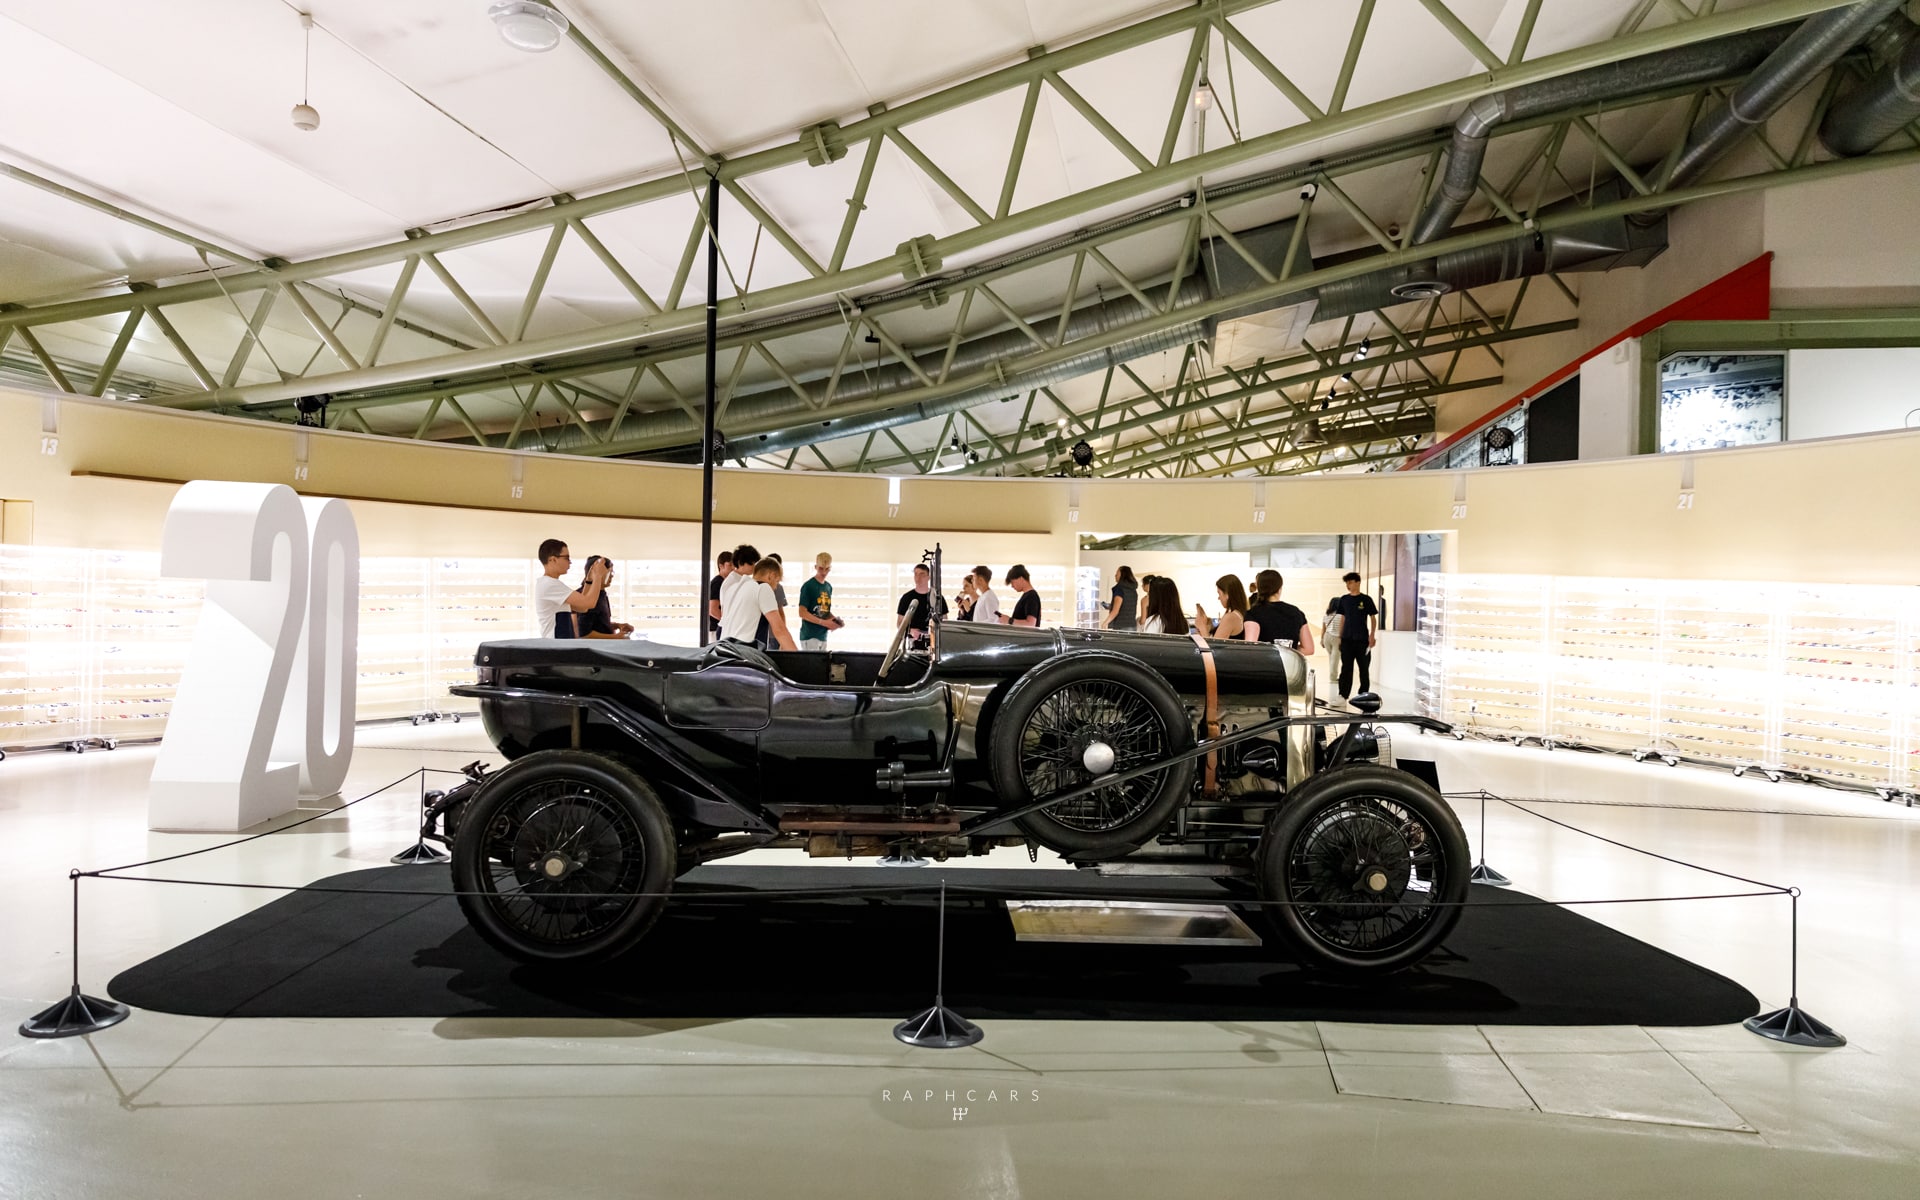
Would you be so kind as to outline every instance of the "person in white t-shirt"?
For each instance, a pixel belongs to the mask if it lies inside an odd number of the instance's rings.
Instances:
[[[764,617],[776,646],[783,651],[799,650],[776,599],[774,585],[782,581],[783,573],[778,561],[762,560],[755,567],[748,583],[735,589],[730,600],[723,599],[721,636],[724,640],[753,644],[760,622]]]
[[[571,560],[567,544],[557,539],[547,539],[541,543],[537,554],[544,573],[535,582],[534,605],[539,637],[554,638],[557,618],[564,612],[570,622],[573,613],[588,612],[595,608],[608,579],[609,563],[602,558],[588,566],[586,585],[577,591],[569,587],[561,577],[570,569]]]
[[[751,589],[753,572],[760,559],[758,549],[749,544],[742,544],[732,551],[732,572],[721,581],[719,593],[720,619],[721,630],[715,635],[724,638],[728,611],[734,606],[735,600],[743,591]],[[754,640],[751,635],[745,640]]]
[[[997,596],[990,587],[992,572],[988,566],[975,566],[973,573],[978,593],[972,610],[973,614],[972,619],[975,623],[1004,624]]]

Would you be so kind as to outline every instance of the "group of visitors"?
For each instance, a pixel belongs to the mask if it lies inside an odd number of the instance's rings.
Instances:
[[[717,556],[716,573],[707,586],[709,631],[721,639],[756,645],[764,649],[825,650],[829,633],[846,623],[832,612],[831,555],[817,554],[813,574],[801,587],[797,605],[798,633],[795,637],[787,618],[783,570],[778,554],[763,556],[749,544]],[[1000,616],[998,599],[991,591],[992,570],[982,565],[969,574],[953,607],[932,590],[930,569],[924,563],[913,568],[913,584],[896,603],[896,630],[904,630],[910,645],[926,642],[933,617],[953,614],[962,621],[990,620],[1038,626],[1041,606],[1024,565],[1011,567],[1006,579],[1020,597],[1011,616]]]
[[[535,586],[535,612],[541,637],[562,638],[626,639],[634,632],[630,624],[613,622],[607,588],[613,577],[613,563],[604,556],[592,555],[585,562],[582,584],[572,589],[560,578],[572,568],[568,544],[553,538],[542,542],[537,553],[543,571]]]
[[[1033,587],[1028,569],[1023,564],[1016,564],[1007,570],[1005,582],[1017,595],[1012,611],[1004,611],[992,587],[993,570],[985,565],[978,565],[963,577],[961,590],[955,601],[956,620],[965,622],[1039,627],[1042,611],[1040,596]]]
[[[826,650],[828,635],[846,624],[833,613],[832,555],[818,553],[811,576],[800,587],[793,619],[789,619],[782,558],[777,554],[761,555],[755,546],[743,544],[716,556],[716,572],[707,585],[705,618],[710,637],[772,650]],[[581,584],[570,588],[563,578],[573,567],[568,544],[549,538],[537,550],[543,573],[535,585],[535,613],[541,638],[628,638],[634,626],[613,621],[607,592],[614,574],[612,560],[596,554],[587,558]],[[992,586],[994,573],[983,564],[968,572],[953,605],[932,591],[929,567],[923,564],[913,568],[913,586],[899,597],[895,630],[904,628],[911,643],[925,643],[933,615],[964,621],[1038,627],[1043,611],[1026,566],[1017,564],[1008,569],[1004,580],[1017,596],[1010,611],[1004,611]]]
[[[709,633],[720,640],[751,645],[768,650],[825,650],[828,632],[843,627],[845,622],[832,614],[831,554],[817,554],[812,575],[802,584],[798,597],[797,628],[788,621],[783,559],[776,553],[763,556],[752,544],[742,544],[717,556],[715,576],[708,582],[707,615]]]
[[[1137,579],[1130,566],[1117,567],[1102,628],[1177,635],[1195,633],[1208,638],[1269,642],[1292,647],[1307,655],[1314,653],[1313,633],[1303,610],[1279,598],[1285,581],[1280,572],[1268,568],[1257,573],[1248,588],[1236,575],[1226,574],[1214,581],[1221,612],[1217,621],[1210,618],[1203,604],[1195,603],[1191,623],[1183,609],[1176,582],[1165,576],[1146,575]],[[1338,691],[1343,700],[1352,695],[1356,667],[1361,692],[1370,690],[1370,658],[1376,639],[1378,608],[1361,589],[1361,575],[1349,571],[1342,579],[1347,591],[1328,602],[1324,638],[1338,645]]]

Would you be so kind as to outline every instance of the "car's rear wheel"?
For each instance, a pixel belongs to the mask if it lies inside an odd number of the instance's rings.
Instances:
[[[1455,928],[1468,890],[1468,846],[1457,816],[1435,790],[1407,772],[1373,765],[1356,765],[1325,772],[1302,786],[1270,819],[1261,844],[1258,875],[1271,920],[1316,964],[1352,971],[1389,971],[1410,965],[1429,954]]]
[[[453,846],[452,874],[460,905],[471,925],[491,944],[513,956],[536,962],[589,962],[613,957],[634,946],[664,910],[675,873],[677,855],[672,825],[652,788],[631,768],[611,758],[576,750],[551,750],[529,754],[488,777],[462,814]]]
[[[988,768],[1001,804],[1012,808],[1092,782],[1100,774],[1116,774],[1157,762],[1193,746],[1193,727],[1179,697],[1160,675],[1131,658],[1104,652],[1088,651],[1062,655],[1035,667],[1011,686],[993,718]],[[1025,816],[1017,824],[1038,842],[1064,854],[1125,851],[1154,837],[1193,788],[1194,765],[1191,759]]]

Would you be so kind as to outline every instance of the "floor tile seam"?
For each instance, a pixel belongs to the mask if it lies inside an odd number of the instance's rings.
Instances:
[[[1532,1106],[1534,1112],[1548,1116],[1547,1110],[1541,1107],[1537,1098],[1513,1069],[1513,1067],[1504,1054],[1487,1033],[1484,1027],[1477,1025],[1475,1027],[1492,1052]]]
[[[1541,1108],[1537,1099],[1507,1061],[1505,1052],[1494,1046],[1494,1053],[1499,1057],[1522,1091],[1543,1115],[1585,1120],[1599,1120],[1628,1125],[1689,1129],[1702,1129],[1753,1136],[1765,1141],[1758,1128],[1741,1113],[1701,1081],[1690,1071],[1685,1072],[1744,1124],[1744,1129],[1729,1129],[1723,1126],[1705,1125],[1696,1123],[1617,1117],[1604,1117],[1560,1112]],[[1662,1046],[1643,1027],[1634,1027],[1642,1030],[1659,1054],[1671,1059],[1673,1055]],[[1579,1053],[1575,1052],[1525,1052],[1515,1051],[1516,1055],[1531,1053]],[[1615,1052],[1643,1054],[1650,1052],[1642,1051]],[[1675,1063],[1685,1069],[1675,1058]]]
[[[1730,1111],[1753,1133],[1769,1144],[1774,1145],[1765,1136],[1757,1122],[1750,1118],[1670,1050],[1662,1044],[1649,1033],[1649,1037],[1660,1049],[1662,1053],[1691,1078],[1706,1092]]]

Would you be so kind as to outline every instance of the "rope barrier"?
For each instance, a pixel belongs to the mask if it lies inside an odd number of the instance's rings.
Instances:
[[[421,781],[423,810],[427,774],[465,775],[459,771],[424,766],[351,800],[282,826],[197,849],[114,867],[68,873],[73,885],[73,979],[70,997],[21,1024],[23,1036],[58,1037],[95,1032],[127,1018],[126,1007],[82,994],[79,983],[79,881],[84,878],[183,886],[327,895],[402,896],[432,900],[468,898],[497,899],[555,897],[570,900],[661,900],[670,904],[754,903],[808,900],[876,900],[938,895],[943,929],[948,894],[987,900],[1007,898],[1010,889],[941,879],[937,882],[741,891],[615,892],[529,892],[522,887],[508,890],[440,890],[342,887],[323,883],[281,884],[182,879],[127,873],[243,845],[295,829],[387,793],[412,779]],[[1623,850],[1764,890],[1681,895],[1561,899],[1521,896],[1495,902],[1423,900],[1421,910],[1484,907],[1579,907],[1743,899],[1787,895],[1792,903],[1792,995],[1788,1007],[1748,1019],[1745,1027],[1763,1036],[1802,1045],[1843,1046],[1845,1039],[1799,1009],[1797,991],[1797,908],[1800,889],[1741,876],[1623,842],[1530,809],[1520,802],[1484,791],[1443,794],[1450,800],[1477,799],[1482,803],[1482,848],[1484,852],[1484,804],[1491,799],[1546,823]],[[1263,909],[1369,907],[1368,901],[1275,899],[1227,894],[1216,898],[1229,905]],[[1188,902],[1214,900],[1184,892],[1144,892],[1097,896],[1101,902]],[[1093,900],[1083,890],[1022,884],[1017,890],[1021,899]],[[937,1001],[933,1012],[960,1021]],[[1485,870],[1484,857],[1472,877]],[[928,1015],[903,1023],[903,1029]]]

